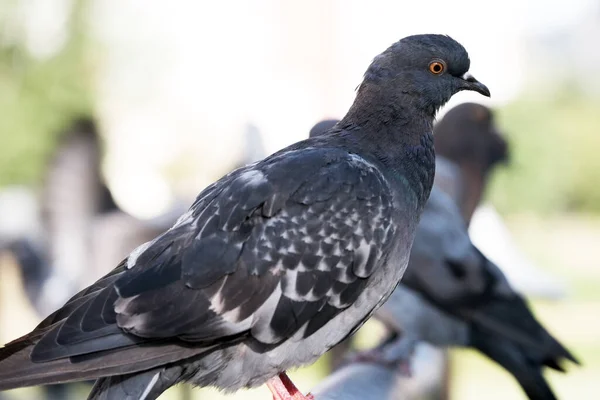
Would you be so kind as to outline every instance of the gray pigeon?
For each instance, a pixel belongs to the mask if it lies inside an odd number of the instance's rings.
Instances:
[[[34,331],[0,348],[0,391],[24,386],[98,378],[90,399],[154,399],[167,388],[179,382],[215,387],[230,392],[267,383],[278,400],[297,391],[283,372],[290,368],[311,363],[361,326],[390,295],[405,271],[418,220],[433,184],[434,164],[432,128],[436,111],[456,92],[470,89],[489,96],[488,89],[468,74],[470,60],[462,45],[443,35],[416,35],[400,40],[374,59],[357,91],[357,98],[335,132],[298,142],[252,165],[238,169],[206,188],[173,227],[135,250],[110,273],[80,293],[39,324]]]
[[[66,301],[70,296],[86,286],[105,273],[107,268],[97,268],[92,251],[94,225],[99,216],[118,210],[111,193],[105,183],[101,173],[101,141],[94,120],[87,116],[75,118],[60,135],[57,147],[47,164],[40,198],[41,220],[45,236],[45,249],[43,257],[50,271],[48,283],[52,289],[43,291],[43,300],[44,308],[40,310],[45,315],[54,310]],[[60,282],[61,291],[55,289],[56,282]]]
[[[476,348],[513,374],[531,400],[548,400],[556,398],[541,373],[544,366],[563,371],[561,363],[565,358],[577,363],[575,358],[539,324],[523,299],[513,290],[500,270],[471,243],[464,218],[472,213],[471,203],[467,200],[464,215],[458,207],[463,191],[449,185],[443,189],[437,177],[418,226],[407,270],[398,287],[375,315],[397,334],[397,340],[391,340],[379,349],[368,354],[366,358],[384,358],[389,362],[401,365],[403,360],[407,363],[417,342],[424,341],[437,346],[467,346]],[[435,128],[436,136],[440,125],[444,129],[460,130],[459,121],[464,118],[468,136],[473,132],[472,152],[485,153],[474,158],[473,163],[492,165],[505,157],[506,146],[498,145],[498,137],[492,123],[490,110],[482,106],[467,104],[458,107],[458,115],[451,110]],[[320,129],[336,129],[334,119],[311,131],[311,135],[317,136],[323,133]],[[458,168],[447,165],[448,161],[438,156],[437,164],[444,163],[446,175],[452,177]],[[471,125],[470,115],[474,108],[482,114],[475,127]],[[449,116],[454,126],[443,123]],[[465,156],[462,165],[470,165]],[[449,194],[457,195],[454,199]]]
[[[526,295],[555,300],[566,295],[567,290],[565,282],[535,267],[516,247],[498,215],[490,205],[481,208],[479,204],[488,184],[490,173],[497,165],[509,162],[508,144],[494,122],[494,113],[485,106],[473,103],[465,103],[451,109],[434,128],[434,141],[436,152],[436,173],[434,185],[443,189],[456,201],[468,225],[475,244],[500,267],[515,290]],[[471,223],[476,206],[478,220]],[[473,238],[473,231],[481,233]]]

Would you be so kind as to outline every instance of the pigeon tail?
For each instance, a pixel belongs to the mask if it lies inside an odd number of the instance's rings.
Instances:
[[[516,295],[509,299],[503,298],[492,300],[479,308],[477,312],[473,314],[473,325],[490,332],[496,337],[502,336],[511,342],[522,346],[535,353],[536,359],[544,365],[559,371],[564,372],[561,362],[565,359],[579,365],[579,361],[557,340],[538,322],[521,296]]]
[[[97,379],[120,374],[130,374],[145,371],[208,352],[209,348],[182,347],[174,344],[166,344],[160,347],[160,351],[153,352],[137,346],[122,348],[117,351],[100,352],[98,357],[90,356],[63,358],[41,363],[32,362],[30,357],[34,344],[24,345],[19,340],[0,349],[0,391],[23,387],[72,382],[86,380]],[[115,381],[101,383],[103,387]],[[161,378],[162,382],[167,378]]]
[[[471,333],[472,345],[488,357],[500,365],[515,377],[517,381],[530,400],[557,400],[556,396],[542,374],[542,369],[543,363],[536,359],[538,355],[535,351],[516,344],[504,338],[496,336],[475,327]]]

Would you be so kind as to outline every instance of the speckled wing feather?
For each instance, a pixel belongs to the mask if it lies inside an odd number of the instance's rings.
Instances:
[[[32,344],[31,360],[38,363],[70,357],[72,362],[84,362],[116,349],[143,346],[140,356],[155,356],[148,346],[170,343],[192,342],[201,347],[237,341],[240,337],[253,337],[258,345],[274,346],[300,331],[304,337],[309,336],[357,299],[374,270],[379,267],[396,228],[391,222],[392,207],[390,190],[378,169],[361,158],[344,150],[307,148],[276,154],[260,163],[234,171],[202,192],[188,212],[167,232],[137,249],[115,270],[92,286],[75,296],[62,308],[42,322],[34,332],[0,351],[0,359]]]
[[[259,342],[272,344],[283,340],[302,328],[307,337],[356,299],[379,262],[393,228],[390,224],[391,197],[383,178],[375,168],[358,157],[339,150],[307,150],[282,153],[260,164],[236,171],[203,193],[186,216],[168,233],[177,238],[169,244],[160,239],[143,252],[135,263],[145,265],[144,258],[154,253],[170,260],[167,268],[133,269],[115,284],[121,297],[116,304],[119,325],[128,331],[144,337],[176,337],[191,341],[213,340],[249,331]],[[183,308],[165,317],[162,302],[172,294]],[[147,274],[162,274],[161,288],[148,287],[148,283],[159,280],[141,278]],[[176,252],[161,248],[160,244],[180,250]],[[155,303],[158,307],[150,309],[146,305]]]

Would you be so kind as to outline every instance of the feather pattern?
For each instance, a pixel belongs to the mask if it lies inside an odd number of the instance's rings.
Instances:
[[[137,249],[113,271],[69,300],[65,306],[42,321],[33,332],[0,350],[0,360],[31,347],[30,356],[34,364],[66,360],[70,365],[104,357],[114,350],[159,348],[165,344],[185,347],[191,345],[198,349],[239,342],[240,338],[254,338],[257,347],[277,345],[299,332],[304,337],[311,336],[358,298],[374,271],[381,266],[381,255],[389,251],[396,228],[392,214],[392,194],[383,176],[373,164],[343,150],[310,148],[279,153],[261,163],[238,169],[203,191],[186,214],[170,229],[151,242]]]

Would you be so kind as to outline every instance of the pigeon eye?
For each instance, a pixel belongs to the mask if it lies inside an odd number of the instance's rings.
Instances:
[[[429,65],[429,71],[434,74],[437,75],[441,74],[445,69],[445,65],[443,62],[439,61],[432,61]]]

